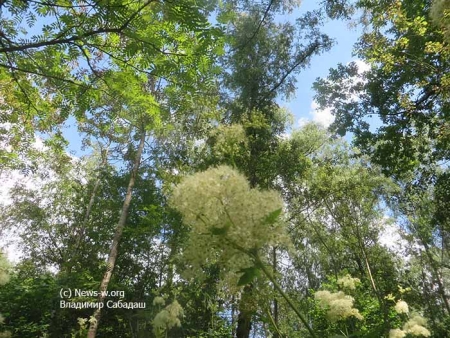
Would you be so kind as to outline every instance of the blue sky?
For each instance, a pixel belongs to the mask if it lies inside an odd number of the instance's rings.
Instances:
[[[321,30],[335,40],[335,45],[327,52],[318,56],[314,56],[311,61],[310,67],[302,71],[297,77],[297,88],[295,97],[288,102],[280,102],[283,106],[288,108],[295,117],[295,122],[294,127],[299,127],[299,122],[312,119],[321,120],[327,120],[321,116],[322,112],[316,112],[316,116],[312,115],[312,111],[313,97],[315,93],[312,89],[313,82],[319,77],[325,77],[329,74],[329,69],[335,67],[340,63],[346,64],[357,59],[352,56],[353,46],[362,32],[361,27],[353,28],[349,28],[349,23],[339,20],[328,20]],[[307,11],[317,9],[317,3],[309,1],[302,4],[299,10],[295,11],[286,18],[293,20],[301,14]]]

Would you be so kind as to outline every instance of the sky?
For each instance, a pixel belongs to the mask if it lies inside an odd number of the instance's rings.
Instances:
[[[308,120],[313,120],[327,126],[333,121],[333,117],[329,111],[319,111],[313,99],[315,93],[312,88],[314,81],[318,78],[327,76],[330,68],[334,68],[340,63],[346,64],[352,61],[358,61],[352,55],[353,47],[361,33],[361,28],[350,28],[347,22],[339,20],[329,20],[321,30],[335,40],[335,45],[328,51],[318,56],[314,56],[311,61],[310,67],[302,71],[297,77],[297,88],[295,98],[288,102],[284,102],[283,106],[287,107],[295,117],[295,123],[294,127],[298,127]],[[305,1],[298,11],[294,11],[289,17],[289,19],[294,19],[302,13],[316,8],[317,4],[313,1]]]

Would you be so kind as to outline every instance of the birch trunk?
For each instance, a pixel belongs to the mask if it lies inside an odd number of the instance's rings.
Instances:
[[[85,234],[86,229],[95,200],[102,178],[100,173],[99,173],[90,196],[89,202],[84,215],[83,220],[76,237],[76,241],[74,250],[74,254],[72,260],[76,259],[80,248],[81,242]],[[101,155],[102,159],[99,168],[100,169],[107,165],[107,159],[109,148],[105,148],[107,149],[101,151]],[[74,261],[68,266],[68,273],[70,274],[74,266]]]
[[[97,303],[103,303],[106,296],[105,293],[108,287],[117,258],[118,252],[118,248],[126,221],[129,208],[131,202],[133,189],[136,177],[139,169],[146,136],[146,133],[143,129],[141,136],[139,145],[135,157],[126,195],[122,208],[119,221],[117,225],[107,262],[107,269],[102,280],[100,287],[100,295]],[[91,322],[87,338],[95,338],[101,317],[101,307],[95,310],[94,315],[95,320]]]

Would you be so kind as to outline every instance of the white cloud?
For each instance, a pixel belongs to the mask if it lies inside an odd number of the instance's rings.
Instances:
[[[0,172],[0,180],[2,183],[0,190],[0,210],[12,204],[11,190],[15,185],[19,183],[27,189],[37,189],[37,183],[35,177],[27,176],[17,170],[13,170],[7,171],[5,170]],[[1,236],[0,243],[0,249],[6,254],[7,258],[10,262],[16,263],[21,260],[22,253],[18,245],[18,237],[14,230],[15,229],[0,229]]]
[[[199,148],[203,147],[205,145],[206,141],[206,139],[198,139],[194,140],[194,144],[193,142],[194,147]]]
[[[381,221],[380,226],[381,230],[378,238],[379,244],[383,246],[396,255],[396,256],[402,258],[403,262],[407,262],[411,259],[411,255],[407,251],[407,249],[411,244],[404,238],[402,229],[400,227],[395,221],[386,215],[385,215]]]
[[[332,115],[330,107],[323,110],[319,109],[319,106],[314,100],[311,104],[311,108],[310,115],[312,115],[312,120],[317,123],[323,125],[324,127],[328,127],[332,124],[334,120],[334,116]]]
[[[282,134],[278,135],[278,139],[279,138],[283,140],[287,140],[291,137],[291,133],[289,132],[283,132],[285,133],[280,133]]]
[[[358,74],[360,74],[361,76],[362,73],[370,70],[370,65],[367,63],[361,60],[357,59],[358,60],[354,60],[354,61],[358,67]]]
[[[402,237],[399,230],[398,226],[395,224],[385,224],[385,225],[379,236],[379,243],[389,249],[396,251],[401,247],[405,247],[406,246],[406,242]]]
[[[304,126],[306,124],[311,121],[318,123],[327,128],[334,122],[334,117],[331,112],[331,108],[328,108],[321,110],[317,102],[313,100],[310,107],[309,117],[304,117],[300,118],[298,122],[300,127]],[[366,71],[370,70],[370,65],[365,62],[358,59],[351,62],[355,62],[358,67],[358,76],[353,78],[348,79],[348,81],[352,82],[361,81],[361,75]],[[351,95],[352,99],[356,99],[357,97],[355,94]]]
[[[316,101],[312,101],[309,114],[310,118],[306,118],[304,117],[300,118],[298,122],[300,127],[302,127],[308,123],[312,121],[321,125],[325,127],[325,128],[329,127],[334,120],[334,116],[331,113],[331,109],[329,108],[322,110],[320,110],[318,105]]]

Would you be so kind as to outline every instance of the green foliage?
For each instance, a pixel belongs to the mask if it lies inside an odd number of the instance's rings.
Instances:
[[[432,24],[428,13],[429,7],[427,1],[390,1],[386,2],[362,1],[358,5],[366,10],[368,23],[366,31],[361,37],[356,47],[356,54],[364,62],[371,66],[369,71],[363,73],[357,69],[357,64],[340,65],[331,71],[328,79],[320,79],[316,82],[317,100],[322,108],[330,107],[337,118],[332,129],[341,135],[351,131],[355,136],[355,143],[363,152],[370,154],[372,161],[381,164],[386,173],[401,176],[408,172],[425,171],[426,166],[448,158],[448,146],[447,123],[449,111],[448,98],[449,49],[444,46],[442,29]],[[368,117],[378,117],[382,125],[375,131],[369,128]]]
[[[244,286],[251,283],[255,278],[259,276],[260,272],[260,270],[256,267],[248,267],[250,268],[245,268],[240,270],[239,272],[243,273],[242,274],[237,284],[237,286]]]
[[[19,337],[85,337],[92,311],[59,308],[59,288],[98,289],[119,217],[126,215],[115,234],[120,240],[115,268],[107,289],[125,291],[124,301],[147,303],[147,309],[107,309],[102,316],[97,336],[138,337],[245,337],[253,334],[266,337],[362,337],[415,336],[449,337],[448,263],[450,246],[448,169],[443,163],[449,159],[449,48],[448,1],[322,1],[320,10],[303,14],[296,22],[283,22],[277,14],[290,12],[300,4],[296,0],[254,1],[223,1],[129,2],[118,0],[94,3],[73,1],[30,2],[11,0],[1,3],[0,36],[0,174],[19,168],[38,184],[33,189],[20,182],[13,189],[12,203],[1,210],[2,230],[16,230],[25,259],[9,273],[11,282],[0,286],[0,305],[6,330]],[[311,58],[330,49],[334,42],[319,30],[326,17],[347,18],[363,12],[360,22],[365,29],[356,47],[358,61],[332,69],[328,78],[316,81],[317,103],[335,112],[336,120],[330,132],[313,123],[291,131],[292,114],[279,105],[294,94],[298,74],[309,65]],[[74,159],[64,152],[67,145],[63,125],[72,116],[86,151],[95,151],[91,158]],[[380,245],[386,229],[402,227],[404,249]],[[129,183],[135,177],[130,205],[122,208]],[[333,136],[353,132],[353,147]],[[2,271],[8,269],[0,256],[0,284],[6,280]],[[382,125],[376,130],[369,121],[377,115]],[[138,159],[138,142],[145,145]],[[207,21],[215,16],[216,27]]]
[[[450,43],[450,2],[447,0],[436,0],[432,2],[430,14],[431,18],[432,18],[435,25],[442,28],[447,43]]]
[[[8,262],[4,256],[4,255],[0,249],[0,287],[1,287],[9,282],[10,278],[9,272],[10,268],[9,262]],[[1,312],[0,314],[0,337],[9,338],[12,332],[8,331],[4,331],[2,326],[3,326],[5,318],[4,317]],[[0,303],[0,309],[4,310],[4,308],[3,308]]]
[[[149,0],[139,4],[123,2],[87,4],[75,2],[59,3],[26,3],[7,1],[2,3],[0,46],[0,122],[8,124],[7,130],[2,127],[0,136],[8,142],[13,149],[2,153],[1,164],[12,166],[23,165],[20,155],[27,157],[29,144],[34,138],[34,132],[39,132],[49,137],[61,138],[63,125],[70,115],[75,115],[79,124],[86,123],[85,110],[89,110],[91,103],[103,95],[114,98],[120,86],[121,98],[128,93],[130,104],[143,104],[135,101],[150,100],[152,96],[135,95],[135,90],[123,91],[125,82],[128,86],[137,77],[141,79],[141,86],[150,77],[166,83],[166,91],[183,90],[185,96],[193,96],[200,89],[213,87],[209,72],[221,48],[221,31],[210,24],[207,19],[208,15],[214,8],[213,3],[185,1],[174,4],[160,4]],[[65,145],[63,141],[51,144],[61,151]]]
[[[278,219],[282,212],[282,209],[280,208],[270,213],[264,218],[263,223],[270,225],[276,224],[275,223]]]
[[[0,251],[0,286],[7,284],[9,281],[9,273],[10,265],[3,253],[4,252]]]
[[[23,263],[22,267],[18,267],[15,273],[11,274],[11,281],[0,289],[0,305],[5,319],[4,324],[4,328],[11,332],[14,336],[27,337],[40,337],[57,327],[51,328],[51,323],[54,312],[59,305],[58,300],[58,287],[53,276],[47,273],[41,273],[37,276],[33,276],[33,272],[29,271],[27,265]],[[62,320],[59,325],[64,325]]]

